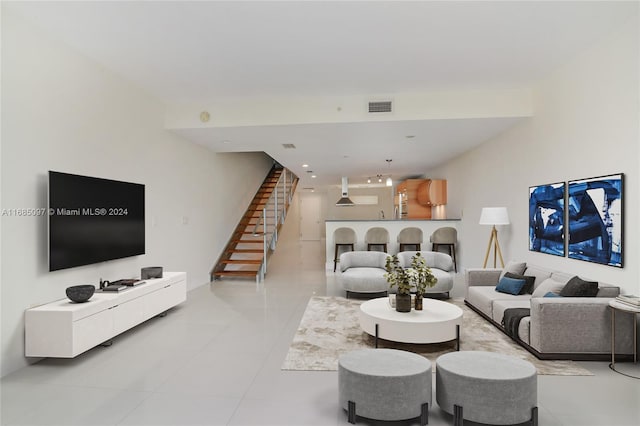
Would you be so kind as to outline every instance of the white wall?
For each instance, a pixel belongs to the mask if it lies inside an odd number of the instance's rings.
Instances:
[[[145,255],[50,273],[47,269],[46,217],[2,217],[1,317],[2,321],[2,376],[25,365],[23,316],[25,308],[65,297],[65,287],[86,283],[97,284],[99,278],[112,279],[139,276],[140,267],[160,265],[169,271],[187,271],[190,289],[208,282],[208,273],[256,190],[271,166],[271,159],[262,153],[232,154],[215,154],[164,130],[164,105],[103,68],[35,30],[3,9],[2,18],[2,90],[1,205],[2,209],[46,207],[47,170],[54,170],[146,184],[147,239]]]
[[[394,188],[388,187],[354,188],[348,188],[348,192],[349,196],[378,196],[378,204],[368,205],[357,205],[345,207],[338,207],[334,204],[341,198],[342,191],[340,187],[331,186],[327,188],[326,198],[327,212],[326,219],[333,220],[345,220],[349,219],[360,220],[374,220],[381,219],[381,210],[387,220],[393,218],[394,207],[393,200],[393,192]]]
[[[523,259],[529,262],[563,270],[601,281],[620,285],[625,292],[638,294],[639,288],[639,272],[638,261],[640,257],[638,217],[639,199],[639,74],[639,23],[637,14],[614,34],[573,58],[537,86],[534,91],[534,117],[525,120],[494,139],[459,157],[442,167],[428,171],[427,175],[436,175],[448,180],[448,213],[450,217],[462,216],[465,239],[460,246],[467,267],[481,267],[491,228],[478,225],[481,208],[491,206],[507,206],[512,224],[508,227],[500,227],[499,236],[505,259]],[[624,269],[617,268],[528,251],[528,186],[620,173],[625,173]]]

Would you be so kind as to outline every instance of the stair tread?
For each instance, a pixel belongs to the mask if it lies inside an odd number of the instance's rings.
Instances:
[[[214,272],[213,276],[234,276],[251,277],[255,277],[255,275],[260,271],[217,271],[219,272]]]
[[[222,261],[219,263],[228,264],[260,264],[264,261],[261,259],[227,259]]]
[[[257,249],[234,249],[232,250],[228,250],[225,252],[230,253],[251,253],[262,254],[263,252],[263,250]]]

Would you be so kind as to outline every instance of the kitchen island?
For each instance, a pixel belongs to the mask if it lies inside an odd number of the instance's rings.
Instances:
[[[326,238],[326,261],[327,269],[333,270],[334,246],[333,234],[336,229],[342,227],[347,227],[351,228],[355,231],[357,239],[355,246],[355,250],[366,250],[365,235],[368,229],[374,227],[385,227],[389,232],[389,242],[387,250],[388,254],[396,254],[398,251],[397,235],[403,229],[409,227],[416,227],[422,229],[423,233],[423,241],[421,249],[427,251],[431,250],[431,245],[429,238],[436,229],[443,227],[452,227],[457,229],[458,235],[458,241],[462,241],[461,232],[461,219],[433,219],[429,220],[423,219],[391,219],[387,220],[329,220],[325,221]]]

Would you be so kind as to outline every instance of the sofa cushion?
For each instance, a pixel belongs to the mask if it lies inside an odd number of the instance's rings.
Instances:
[[[553,272],[551,276],[551,278],[555,280],[557,282],[563,283],[567,283],[575,274],[571,274],[562,272]]]
[[[445,253],[429,251],[405,251],[397,254],[400,265],[404,268],[411,268],[412,257],[419,252],[424,259],[426,266],[430,268],[436,268],[445,271],[453,271],[454,267],[452,257]]]
[[[526,280],[524,279],[518,279],[510,278],[505,276],[500,280],[498,284],[495,288],[496,291],[499,292],[512,295],[516,295],[520,294],[521,290],[525,286]]]
[[[534,291],[544,281],[552,275],[552,271],[541,267],[535,266],[528,266],[523,275],[531,276],[535,276],[534,287],[533,285]]]
[[[544,297],[548,292],[552,292],[559,295],[565,285],[565,283],[558,282],[551,278],[547,278],[539,285],[535,289],[531,296],[533,298],[540,297]]]
[[[621,294],[620,293],[620,289],[618,286],[614,286],[609,284],[599,283],[599,289],[597,295],[597,297],[616,297]]]
[[[532,276],[516,274],[509,272],[505,273],[505,277],[510,278],[525,280],[525,283],[521,290],[519,294],[530,294],[533,292],[533,288],[535,281],[536,277]]]
[[[385,253],[376,251],[352,251],[350,252],[342,253],[340,257],[340,270],[343,272],[350,268],[368,267],[385,269],[386,258],[389,256]]]
[[[364,293],[375,293],[379,292],[390,291],[389,285],[384,276],[385,270],[379,268],[363,267],[353,267],[341,273],[338,278],[344,290],[351,292]]]
[[[577,276],[575,276],[569,280],[560,293],[560,296],[565,297],[595,297],[598,293],[598,283],[596,282],[583,280]]]
[[[521,319],[521,321],[519,325],[518,332],[518,336],[524,343],[529,344],[530,344],[530,321],[531,317],[526,317]]]
[[[509,261],[505,267],[504,267],[502,272],[500,276],[500,280],[504,277],[507,272],[510,272],[516,274],[523,274],[526,268],[526,262],[521,262]]]
[[[466,299],[469,303],[486,315],[491,318],[493,318],[492,314],[493,302],[497,300],[529,300],[532,295],[517,295],[517,296],[496,292],[495,287],[483,286],[472,286],[468,288],[468,293]]]
[[[492,319],[501,325],[504,315],[504,310],[512,308],[530,308],[530,295],[525,295],[526,299],[502,300],[494,300],[492,307]]]

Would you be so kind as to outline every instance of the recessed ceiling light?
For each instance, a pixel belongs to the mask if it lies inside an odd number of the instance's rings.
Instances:
[[[303,169],[304,168],[308,168],[310,166],[307,164],[302,164]]]
[[[313,178],[314,178],[318,177],[315,175],[310,176]]]
[[[225,144],[229,144],[232,142],[229,140],[223,140],[222,143]]]

